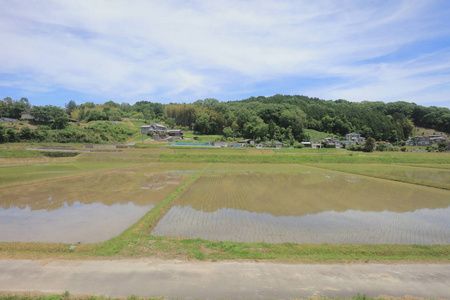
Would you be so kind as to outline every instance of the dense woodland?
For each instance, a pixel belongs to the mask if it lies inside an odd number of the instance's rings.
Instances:
[[[406,140],[412,133],[414,125],[434,129],[438,131],[450,132],[450,109],[432,106],[428,107],[401,101],[388,103],[380,102],[351,102],[344,100],[324,100],[302,96],[278,95],[268,97],[252,97],[239,101],[222,102],[211,98],[196,101],[190,104],[182,103],[163,104],[144,101],[137,101],[134,105],[109,101],[103,104],[96,104],[89,102],[77,105],[74,100],[67,103],[64,109],[54,106],[32,106],[26,98],[15,100],[8,97],[0,101],[0,117],[5,117],[19,119],[23,111],[29,111],[35,118],[36,131],[25,128],[18,130],[0,125],[0,142],[29,141],[48,141],[93,143],[106,142],[123,142],[136,132],[123,125],[97,121],[119,121],[124,118],[143,119],[145,123],[161,122],[170,127],[179,127],[195,131],[199,134],[218,134],[228,138],[250,138],[258,141],[273,140],[281,140],[291,145],[311,139],[304,129],[312,129],[341,137],[350,132],[355,132],[379,141],[387,141]],[[86,123],[90,122],[88,126],[69,125],[69,119]]]

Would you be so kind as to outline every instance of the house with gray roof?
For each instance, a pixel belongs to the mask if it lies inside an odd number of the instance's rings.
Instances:
[[[141,132],[142,134],[146,134],[149,132],[167,132],[167,128],[163,125],[155,122],[149,125],[142,125],[141,128]]]

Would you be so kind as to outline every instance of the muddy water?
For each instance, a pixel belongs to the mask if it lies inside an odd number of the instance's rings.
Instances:
[[[159,236],[198,238],[213,240],[252,242],[261,241],[273,243],[291,242],[302,243],[338,243],[375,244],[381,243],[402,244],[450,244],[450,191],[431,188],[367,177],[301,167],[295,172],[284,173],[271,170],[231,172],[215,170],[204,175],[193,185],[184,192],[179,201],[158,224],[152,234]]]
[[[37,184],[14,189],[0,189],[0,241],[29,241],[75,243],[75,242],[88,243],[103,241],[119,234],[134,223],[186,179],[188,175],[166,172],[155,173],[144,168],[107,172],[96,175],[44,184]]]

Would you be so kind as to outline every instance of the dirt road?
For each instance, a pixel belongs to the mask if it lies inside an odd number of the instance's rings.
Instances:
[[[240,299],[269,299],[320,296],[329,297],[351,297],[358,293],[374,297],[381,294],[399,297],[407,295],[418,297],[450,299],[450,264],[361,264],[339,265],[296,265],[261,263],[215,262],[194,262],[168,261],[152,259],[140,259],[138,260],[96,261],[78,261],[58,260],[54,261],[8,260],[0,260],[0,291],[20,292],[25,291],[36,291],[48,293],[61,293],[67,290],[72,294],[88,294],[112,297],[123,297],[133,295],[145,297],[160,297],[186,299]]]

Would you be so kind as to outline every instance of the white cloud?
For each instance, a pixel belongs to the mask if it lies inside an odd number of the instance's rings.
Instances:
[[[20,75],[22,80],[3,81],[0,85],[22,87],[32,89],[67,89],[87,94],[130,98],[143,96],[164,98],[181,96],[192,99],[217,95],[239,94],[239,89],[252,94],[261,94],[257,89],[252,92],[251,86],[291,77],[338,78],[341,85],[326,84],[306,90],[313,96],[351,99],[407,100],[415,95],[424,95],[432,88],[434,96],[442,100],[447,97],[438,87],[447,87],[449,68],[446,53],[431,54],[424,65],[424,59],[375,63],[370,61],[393,53],[412,43],[448,35],[447,29],[434,19],[434,1],[313,1],[113,1],[100,0],[96,1],[0,1],[3,10],[0,14],[0,38],[9,43],[0,49],[1,73]],[[441,64],[444,58],[448,64]]]

